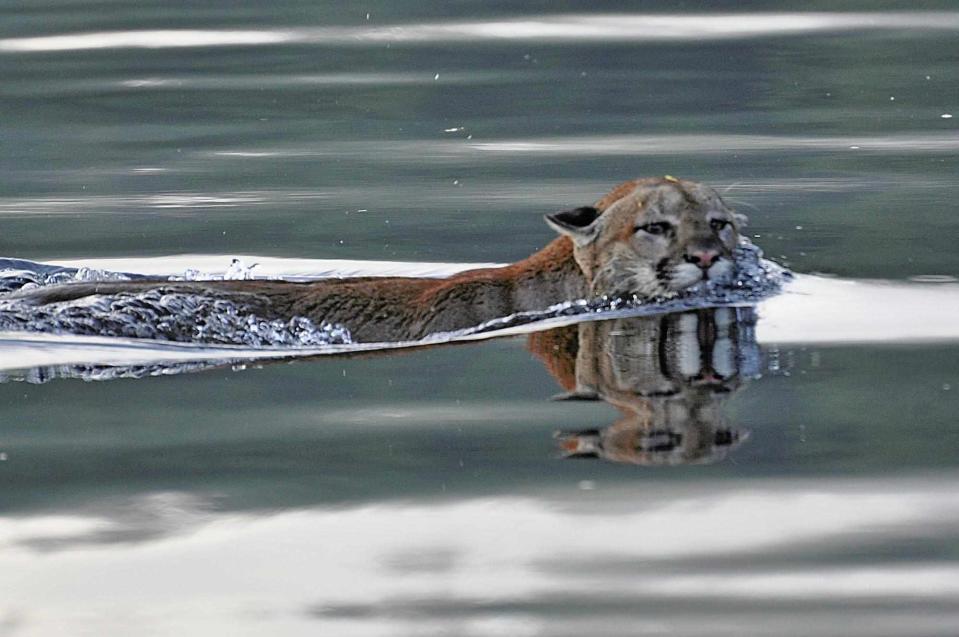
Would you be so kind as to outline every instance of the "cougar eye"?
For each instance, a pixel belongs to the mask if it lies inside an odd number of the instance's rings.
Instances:
[[[638,225],[637,229],[648,233],[652,235],[662,235],[672,230],[672,224],[665,222],[654,222],[639,226]]]
[[[721,219],[712,219],[710,222],[710,226],[714,231],[719,232],[730,224],[729,220]]]

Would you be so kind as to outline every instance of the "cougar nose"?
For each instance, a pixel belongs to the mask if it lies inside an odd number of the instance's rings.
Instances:
[[[701,250],[688,252],[684,257],[687,262],[694,264],[703,269],[708,269],[719,257],[719,252],[715,250]]]

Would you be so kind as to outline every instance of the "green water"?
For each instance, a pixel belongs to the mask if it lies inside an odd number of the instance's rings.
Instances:
[[[606,427],[619,417],[608,403],[549,401],[561,389],[520,337],[385,356],[344,358],[135,380],[0,383],[0,635],[128,634],[533,635],[953,635],[959,618],[959,497],[956,493],[959,350],[954,343],[763,347],[764,374],[727,398],[724,417],[750,437],[713,464],[651,466],[558,458],[554,432]],[[380,260],[505,262],[523,257],[552,239],[541,214],[592,202],[619,181],[641,175],[670,174],[711,183],[752,219],[748,231],[770,256],[798,270],[855,278],[959,277],[957,194],[959,17],[951,3],[846,3],[846,11],[910,11],[847,27],[706,37],[701,30],[667,39],[637,34],[535,37],[515,29],[489,36],[439,35],[423,26],[529,20],[555,15],[635,15],[703,15],[699,26],[727,11],[796,25],[783,3],[528,3],[257,3],[81,2],[44,0],[0,5],[0,255],[38,260],[209,253]],[[149,48],[107,47],[110,34],[161,29],[280,33],[272,42],[171,47],[169,34]],[[94,47],[23,38],[99,32]],[[370,38],[368,29],[403,26],[388,37]],[[949,11],[917,24],[926,11]]]

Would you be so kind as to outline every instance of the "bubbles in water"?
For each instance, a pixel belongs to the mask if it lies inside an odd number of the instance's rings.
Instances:
[[[656,299],[645,299],[637,296],[625,297],[601,297],[597,299],[568,301],[550,307],[543,311],[518,313],[486,322],[476,327],[456,332],[456,336],[489,332],[559,317],[627,311],[633,316],[677,312],[720,306],[739,306],[752,305],[779,292],[784,283],[792,279],[792,272],[762,257],[762,250],[746,239],[742,239],[740,244],[733,252],[734,272],[730,279],[722,281],[705,281],[686,289],[676,296]],[[428,336],[428,340],[449,340],[450,334]]]
[[[341,326],[323,322],[318,326],[308,319],[297,317],[286,320],[268,320],[254,314],[252,308],[212,294],[202,295],[168,291],[162,287],[141,292],[91,296],[75,301],[35,306],[16,300],[0,300],[0,330],[16,330],[134,338],[212,344],[239,345],[257,348],[268,347],[313,347],[351,343],[350,332]]]
[[[135,379],[153,376],[172,375],[202,371],[233,364],[229,359],[197,362],[168,362],[156,364],[112,366],[108,365],[66,365],[44,366],[9,372],[0,372],[0,383],[13,382],[25,382],[31,384],[43,384],[56,379],[80,379],[86,381],[102,381],[120,379]]]
[[[257,308],[212,290],[188,293],[171,288],[158,287],[139,292],[89,296],[79,300],[36,306],[17,299],[0,299],[0,329],[134,338],[218,345],[236,345],[254,348],[310,348],[353,343],[347,327],[323,322],[318,325],[306,318],[270,319],[259,316]],[[671,298],[645,299],[636,296],[567,301],[540,311],[518,313],[455,332],[430,335],[425,341],[441,342],[473,334],[482,334],[558,317],[608,314],[624,310],[631,315],[658,314],[710,307],[752,305],[778,292],[791,275],[787,270],[762,258],[761,250],[745,239],[734,253],[734,273],[730,280],[703,282]],[[142,277],[85,268],[71,269],[3,259],[0,265],[0,292],[68,282],[102,280],[125,280]],[[248,265],[235,258],[223,276],[213,277],[190,269],[174,280],[233,279],[250,279],[256,264]]]
[[[76,282],[103,281],[116,281],[131,280],[130,276],[120,273],[83,267],[78,269],[47,266],[26,261],[3,259],[7,266],[0,269],[0,294],[11,293],[18,290],[27,290],[45,286]]]
[[[167,278],[171,281],[193,281],[216,280],[250,280],[256,278],[253,270],[260,264],[256,263],[247,266],[241,259],[233,258],[227,270],[222,274],[205,273],[197,269],[191,268],[186,270],[180,275],[173,275]]]
[[[174,281],[178,280],[189,281],[194,281],[201,280],[206,278],[198,269],[190,268],[185,270],[183,274],[179,276],[174,276],[168,277]]]
[[[255,347],[319,347],[352,342],[349,331],[342,326],[323,323],[316,325],[307,318],[297,317],[287,320],[270,320],[257,316],[252,308],[235,303],[212,292],[202,295],[172,292],[158,288],[142,292],[92,296],[72,302],[34,306],[12,299],[0,300],[0,330],[19,330],[52,333],[64,333]],[[4,258],[0,273],[0,294],[58,284],[95,281],[125,281],[144,277],[90,268],[64,268]],[[172,281],[223,280],[246,280],[254,278],[253,271],[257,264],[248,265],[239,259],[233,259],[228,269],[220,276],[189,269],[180,276],[168,277]]]

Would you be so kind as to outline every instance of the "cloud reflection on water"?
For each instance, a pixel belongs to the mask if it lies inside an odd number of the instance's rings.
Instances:
[[[37,635],[82,614],[86,626],[119,630],[126,618],[142,617],[154,630],[212,620],[221,626],[240,621],[235,613],[248,604],[264,610],[266,618],[309,621],[337,630],[359,622],[360,634],[375,634],[378,621],[409,621],[413,627],[456,613],[475,619],[527,617],[538,632],[563,619],[549,608],[576,602],[578,619],[604,620],[604,613],[638,618],[645,607],[699,599],[703,604],[753,605],[754,610],[773,613],[800,607],[820,611],[895,599],[886,609],[947,603],[959,594],[959,567],[947,563],[880,559],[884,544],[955,538],[959,532],[959,497],[943,478],[934,482],[905,479],[893,482],[775,481],[760,488],[754,483],[648,485],[644,488],[557,492],[536,497],[498,497],[455,502],[382,504],[345,510],[317,509],[258,515],[218,513],[199,500],[170,494],[149,497],[97,515],[8,518],[0,522],[0,614],[23,616]],[[796,550],[836,551],[836,561],[795,563]],[[588,564],[635,564],[632,568],[590,570]],[[793,555],[779,564],[756,558]],[[855,557],[875,553],[867,563]]]
[[[278,29],[199,29],[139,30],[66,34],[0,39],[0,53],[56,52],[129,48],[151,49],[296,44],[344,45],[453,43],[487,41],[521,42],[532,41],[561,42],[646,42],[735,39],[815,33],[912,29],[950,31],[959,30],[959,12],[832,13],[820,12],[795,13],[753,13],[682,15],[658,14],[599,14],[545,15],[493,21],[460,22]]]
[[[230,160],[320,157],[359,158],[372,163],[454,162],[459,161],[478,162],[527,161],[532,157],[617,157],[672,156],[686,154],[720,155],[733,152],[766,153],[788,151],[816,153],[848,153],[871,154],[906,153],[951,153],[959,149],[959,139],[936,132],[917,132],[897,135],[817,136],[729,134],[665,135],[585,135],[480,141],[446,140],[376,141],[328,141],[310,147],[262,148],[254,150],[238,148],[211,152],[210,156]]]

